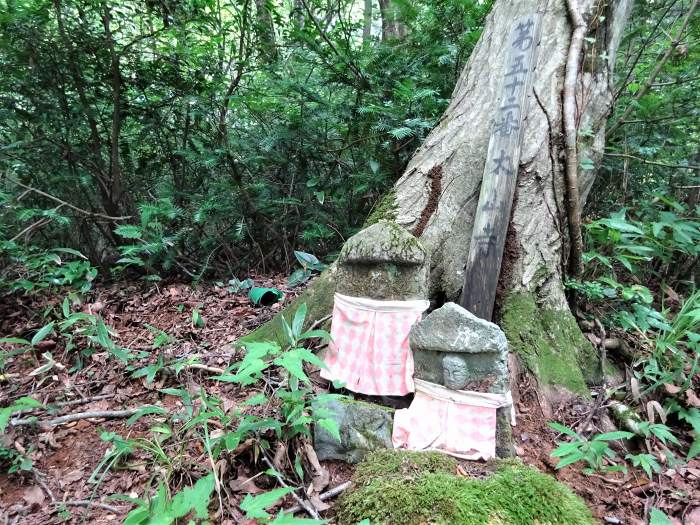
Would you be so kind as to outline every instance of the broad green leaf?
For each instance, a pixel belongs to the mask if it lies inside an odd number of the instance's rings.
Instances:
[[[687,456],[688,461],[694,458],[699,455],[700,455],[700,437],[695,437],[695,438],[689,449]]]
[[[292,324],[292,332],[295,338],[298,339],[302,332],[303,326],[305,319],[307,311],[307,307],[306,303],[302,303],[295,312]]]
[[[270,514],[265,510],[276,503],[286,495],[293,491],[293,489],[288,487],[280,487],[256,496],[248,494],[240,504],[240,508],[246,513],[246,517],[251,519],[268,518]]]
[[[208,517],[208,508],[209,500],[215,486],[214,474],[210,474],[196,481],[193,487],[185,488],[173,497],[170,507],[171,514],[176,518],[182,517],[194,511],[196,518],[204,519]]]
[[[669,519],[667,515],[660,510],[652,506],[650,517],[649,525],[673,525],[673,522]]]
[[[579,438],[578,434],[573,430],[559,423],[555,422],[548,422],[548,426],[558,432],[574,437]]]
[[[570,455],[570,456],[562,458],[555,467],[556,469],[560,469],[584,459],[584,454],[576,452]]]
[[[35,346],[46,338],[50,334],[53,332],[55,323],[54,320],[41,328],[33,337],[31,341],[31,346]]]
[[[0,344],[4,343],[5,344],[17,344],[27,346],[31,345],[30,341],[20,338],[15,338],[9,337],[11,338],[0,338]]]
[[[140,409],[126,420],[128,425],[133,425],[137,420],[146,415],[153,414],[167,414],[167,410],[161,407],[153,405],[149,405],[144,407]]]
[[[595,441],[609,441],[613,440],[630,439],[635,435],[633,433],[625,431],[615,431],[613,432],[605,433],[597,435],[592,439]]]
[[[340,443],[342,441],[340,433],[338,424],[335,420],[326,418],[316,420],[316,424],[327,431],[332,436]]]

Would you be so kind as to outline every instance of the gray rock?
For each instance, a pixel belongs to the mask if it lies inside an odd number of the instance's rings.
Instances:
[[[431,313],[412,327],[409,338],[414,357],[415,377],[455,389],[463,389],[497,393],[504,393],[508,387],[507,342],[505,335],[498,326],[475,316],[455,303],[448,303]]]
[[[422,265],[426,259],[426,251],[416,238],[405,229],[393,222],[387,221],[380,221],[357,233],[346,241],[339,256],[339,264],[364,264],[391,263],[405,265]]]
[[[393,410],[385,407],[360,401],[340,399],[335,399],[322,403],[314,402],[313,408],[315,413],[336,421],[338,425],[341,438],[340,442],[325,429],[316,424],[314,430],[314,446],[319,460],[340,460],[352,463],[360,462],[370,451],[393,448],[391,439],[393,424]]]
[[[495,353],[502,354],[507,352],[507,341],[505,335],[497,325],[477,317],[467,310],[454,303],[447,303],[440,308],[433,311],[421,321],[413,326],[410,333],[410,343],[413,350],[437,352],[464,353]]]

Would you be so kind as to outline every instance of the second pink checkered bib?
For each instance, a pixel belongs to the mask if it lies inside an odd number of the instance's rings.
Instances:
[[[496,409],[502,407],[511,407],[511,424],[515,424],[511,394],[495,394],[446,389],[446,387],[416,379],[416,394],[410,408],[397,410],[395,414],[392,440],[395,448],[414,450],[439,450],[464,459],[489,459],[495,457]]]
[[[412,354],[409,347],[408,336],[411,326],[421,318],[422,313],[430,304],[423,300],[399,301],[381,301],[335,294],[331,331],[332,340],[324,359],[328,369],[322,369],[321,376],[329,380],[337,380],[345,383],[346,388],[352,391],[369,395],[405,395],[414,391],[413,373],[414,367]]]

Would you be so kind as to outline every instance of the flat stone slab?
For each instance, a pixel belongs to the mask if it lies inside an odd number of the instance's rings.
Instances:
[[[477,317],[467,310],[454,303],[447,303],[440,308],[435,310],[411,328],[409,337],[411,349],[415,351],[423,351],[453,353],[492,353],[507,354],[507,341],[505,335],[499,327],[495,324]]]
[[[319,460],[339,460],[351,463],[356,463],[360,461],[371,451],[386,449],[392,449],[393,409],[360,401],[341,399],[336,399],[320,404],[316,404],[312,407],[326,412],[325,416],[335,421],[338,425],[341,438],[340,442],[329,432],[317,424],[314,428],[314,446]]]

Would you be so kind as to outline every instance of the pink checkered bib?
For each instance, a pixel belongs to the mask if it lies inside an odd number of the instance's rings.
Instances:
[[[439,385],[415,379],[416,394],[410,408],[395,411],[392,440],[395,448],[414,450],[439,450],[454,456],[466,459],[489,459],[495,456],[496,408],[513,405],[510,394],[493,394],[451,390]],[[514,424],[514,413],[511,408],[511,423]]]
[[[421,313],[428,308],[430,302],[422,300],[398,301],[383,301],[345,296],[335,293],[331,332],[332,340],[324,358],[327,368],[320,371],[324,379],[342,381],[349,390],[369,395],[405,395],[414,391],[413,373],[414,369],[413,357],[409,347],[408,335],[411,326],[421,318]]]

